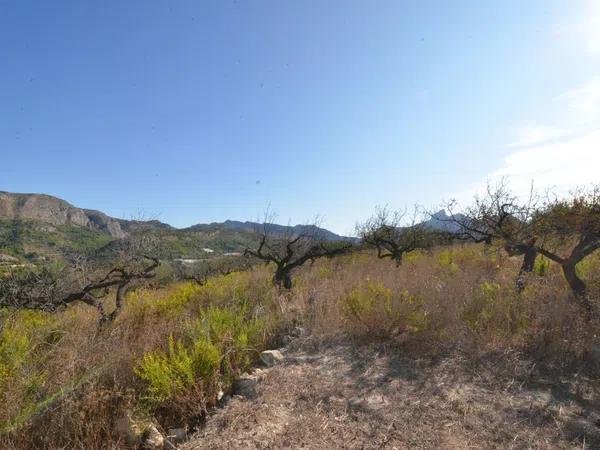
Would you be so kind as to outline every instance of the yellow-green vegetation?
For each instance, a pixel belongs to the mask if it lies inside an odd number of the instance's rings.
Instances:
[[[206,396],[214,395],[217,381],[227,389],[235,375],[249,369],[259,350],[264,349],[270,335],[266,320],[250,317],[249,312],[246,308],[223,308],[211,306],[202,311],[199,318],[186,324],[184,337],[177,340],[171,335],[168,341],[168,349],[149,352],[144,354],[135,370],[136,374],[148,384],[147,393],[143,398],[150,407],[156,407],[181,395],[193,387],[201,385]]]
[[[400,267],[367,251],[319,261],[297,270],[293,291],[282,293],[272,286],[270,267],[257,267],[249,271],[211,278],[202,287],[196,283],[173,283],[158,289],[142,289],[129,293],[122,312],[114,322],[98,329],[96,312],[85,305],[74,305],[57,314],[1,310],[0,352],[0,448],[100,448],[119,446],[114,421],[126,412],[153,416],[164,428],[197,422],[216,401],[219,391],[230,391],[234,377],[252,367],[260,351],[273,346],[284,329],[300,322],[317,339],[383,340],[409,354],[414,351],[420,358],[452,349],[475,358],[486,352],[517,352],[533,359],[536,364],[583,365],[599,324],[586,321],[556,264],[543,259],[525,281],[525,289],[519,294],[514,283],[522,259],[508,257],[502,249],[472,243],[412,253]],[[598,259],[595,255],[577,268],[589,283],[591,298],[599,298]]]
[[[98,329],[96,312],[82,305],[77,305],[57,314],[28,311],[1,311],[0,348],[0,401],[5,406],[0,411],[0,448],[32,448],[45,447],[90,448],[91,442],[115,442],[114,421],[127,409],[136,414],[152,414],[166,426],[184,423],[203,414],[207,406],[215,403],[219,390],[227,391],[238,374],[250,368],[260,352],[269,346],[284,323],[276,292],[270,285],[268,270],[217,276],[203,286],[192,283],[177,283],[157,290],[145,289],[132,292],[128,297],[123,312],[113,324]],[[85,429],[82,421],[94,422]],[[104,418],[98,411],[107,413]]]
[[[200,338],[187,347],[180,341],[176,341],[170,336],[168,350],[149,352],[144,355],[135,371],[138,376],[148,383],[147,394],[142,398],[155,407],[166,401],[173,399],[176,395],[181,394],[197,383],[210,383],[214,378],[219,367],[221,356],[219,348],[205,339]]]
[[[382,338],[387,338],[404,333],[416,333],[423,330],[427,325],[427,314],[422,308],[422,303],[415,297],[411,295],[406,291],[395,292],[381,284],[370,282],[365,286],[352,291],[341,300],[341,307],[346,320],[347,329],[351,334],[366,335]]]

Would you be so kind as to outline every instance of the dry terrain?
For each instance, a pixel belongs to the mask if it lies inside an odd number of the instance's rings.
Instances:
[[[318,448],[413,449],[565,449],[600,448],[600,404],[597,393],[598,384],[576,374],[565,374],[565,378],[546,378],[543,372],[514,353],[491,355],[475,363],[457,354],[439,359],[409,357],[385,345],[354,346],[349,344],[315,344],[310,337],[292,343],[283,362],[265,371],[253,397],[236,396],[210,417],[205,428],[185,445],[186,450],[216,448],[231,449]]]

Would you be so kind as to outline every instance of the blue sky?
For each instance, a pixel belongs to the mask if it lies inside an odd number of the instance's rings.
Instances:
[[[0,190],[55,194],[78,206],[99,209],[117,217],[154,217],[177,226],[228,219],[255,220],[269,204],[283,222],[302,222],[321,214],[326,227],[345,234],[381,204],[400,209],[417,203],[432,207],[451,197],[468,198],[496,177],[508,177],[518,192],[534,180],[537,186],[565,189],[599,180],[600,156],[600,2],[587,0],[425,1],[111,1],[51,1],[7,0],[0,2]]]

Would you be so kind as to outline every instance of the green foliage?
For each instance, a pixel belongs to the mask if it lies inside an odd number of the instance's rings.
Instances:
[[[27,385],[30,381],[35,384],[34,380],[28,380],[27,376],[37,377],[32,368],[35,359],[33,353],[37,345],[45,341],[51,335],[49,327],[56,320],[50,315],[42,312],[25,310],[11,313],[7,310],[0,310],[0,322],[2,326],[0,334],[0,393],[5,382],[16,380],[10,378],[16,377]]]
[[[428,324],[427,313],[423,310],[421,301],[406,291],[396,292],[380,284],[369,282],[365,288],[356,289],[341,299],[341,309],[346,321],[349,332],[353,334],[365,334],[382,338],[387,338],[404,333],[418,333],[424,330]]]
[[[4,395],[8,390],[19,395],[21,400],[18,404],[5,408],[0,416],[7,421],[0,421],[0,432],[11,427],[18,421],[31,415],[35,411],[46,395],[47,375],[44,369],[44,354],[42,350],[47,343],[59,343],[61,333],[55,327],[56,319],[53,315],[37,311],[24,310],[18,311],[10,311],[5,309],[0,311],[0,321],[2,325],[0,333],[0,403],[5,401]]]
[[[32,221],[5,221],[0,221],[0,252],[5,252],[16,255],[23,256],[35,254],[46,256],[53,259],[61,259],[65,254],[75,252],[88,255],[109,243],[114,237],[100,231],[84,227],[66,226],[53,226]]]
[[[333,273],[332,269],[328,267],[319,267],[317,271],[317,276],[322,279],[330,278]]]
[[[12,327],[5,326],[0,337],[0,391],[5,384],[25,362],[31,345],[29,337]]]
[[[547,258],[543,256],[539,256],[536,260],[534,266],[534,273],[539,276],[544,276],[548,273],[550,266],[550,262]]]
[[[168,350],[164,352],[160,351],[147,353],[143,357],[135,371],[138,376],[148,384],[145,399],[150,406],[156,406],[182,393],[197,382],[209,383],[218,369],[221,355],[218,348],[211,343],[203,339],[198,340],[188,347],[180,341],[176,341],[171,335],[169,339]]]
[[[511,286],[502,286],[498,283],[485,281],[479,287],[472,297],[468,298],[462,311],[462,320],[472,331],[482,334],[491,333],[498,336],[511,337],[518,337],[529,328],[530,324],[529,312],[525,296],[519,296]]]
[[[460,269],[458,265],[455,261],[454,254],[454,249],[447,249],[438,253],[436,262],[438,266],[441,270],[450,274],[456,274]]]
[[[250,318],[245,306],[239,309],[210,307],[201,312],[201,317],[190,326],[190,333],[194,339],[205,338],[219,347],[227,356],[227,366],[231,374],[248,369],[256,354],[256,349],[261,349],[265,345],[267,330],[267,322],[263,319]]]
[[[587,280],[594,281],[594,275],[600,273],[600,251],[596,251],[586,258],[582,260],[577,264],[576,269],[578,276]]]
[[[267,327],[265,321],[249,318],[245,309],[231,309],[208,306],[197,320],[187,324],[187,332],[185,338],[177,340],[170,336],[167,351],[158,351],[146,353],[142,358],[135,371],[138,376],[147,383],[147,392],[144,398],[150,407],[155,407],[183,393],[196,384],[201,383],[207,391],[212,392],[220,367],[224,371],[219,375],[223,383],[231,382],[235,374],[248,369],[256,356],[256,350],[264,347]]]

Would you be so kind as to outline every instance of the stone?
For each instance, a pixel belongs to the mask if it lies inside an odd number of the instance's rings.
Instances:
[[[115,425],[115,430],[117,434],[125,438],[128,445],[131,446],[136,446],[140,444],[142,440],[144,432],[144,427],[138,422],[133,420],[131,412],[127,410],[121,417],[116,420]]]
[[[182,427],[178,428],[171,428],[168,430],[168,434],[167,439],[173,443],[179,443],[184,442],[187,438],[187,433],[186,428]]]
[[[163,450],[165,445],[165,439],[155,426],[151,423],[144,431],[145,439],[144,439],[142,447],[145,450]]]
[[[146,420],[137,419],[133,419],[131,411],[127,410],[122,417],[118,418],[115,423],[115,430],[117,434],[125,438],[128,446],[133,447],[140,447],[147,450],[163,450],[164,444],[164,438],[153,423]]]
[[[260,353],[260,359],[265,366],[269,367],[273,366],[285,358],[279,350],[267,350]]]
[[[256,392],[256,388],[258,381],[257,377],[249,374],[242,374],[239,378],[234,381],[233,388],[236,393],[244,397],[250,397],[254,396]]]
[[[293,337],[302,337],[306,335],[306,332],[304,328],[299,326],[297,326],[291,331],[290,335]]]

